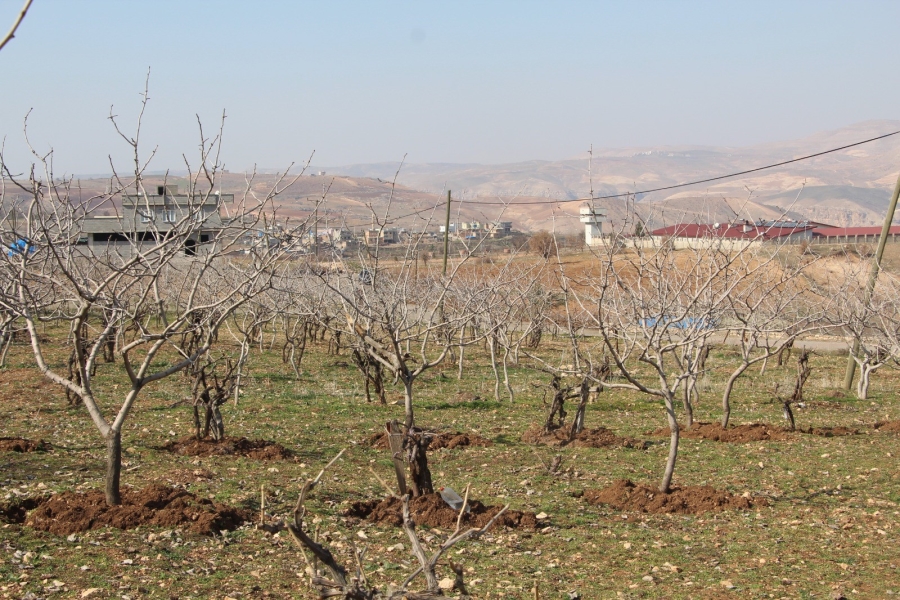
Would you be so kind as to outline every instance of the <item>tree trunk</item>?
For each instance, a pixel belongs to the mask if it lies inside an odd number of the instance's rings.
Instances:
[[[213,439],[218,442],[224,439],[225,435],[224,420],[218,406],[214,402],[209,407],[209,412],[212,426],[211,431]]]
[[[863,364],[860,370],[860,378],[857,384],[857,395],[859,400],[866,400],[868,392],[870,377],[870,375],[873,370],[869,364]]]
[[[686,427],[689,428],[693,426],[693,409],[691,399],[691,383],[690,380],[685,381],[684,390],[682,401],[683,407],[685,411]]]
[[[403,378],[405,397],[404,396],[405,406],[405,426],[408,432],[414,425],[414,416],[412,400],[412,390],[413,380],[407,377]]]
[[[406,431],[406,447],[409,467],[410,479],[409,483],[413,493],[413,497],[435,493],[427,458],[427,449],[429,441],[420,430],[414,431]]]
[[[500,380],[497,365],[497,355],[496,351],[497,347],[497,339],[492,334],[488,339],[488,343],[490,354],[491,365],[495,381],[494,392],[495,399],[498,403],[500,400]]]
[[[195,432],[195,437],[197,440],[201,440],[201,425],[199,415],[199,406],[196,402],[193,406],[193,420]]]
[[[6,363],[7,354],[12,341],[12,334],[7,331],[1,339],[0,337],[0,368],[4,367]]]
[[[670,429],[670,447],[664,474],[659,489],[661,493],[669,493],[674,472],[678,452],[679,438],[679,426],[675,415],[673,399],[670,393],[664,399],[668,422]]]
[[[105,487],[105,491],[106,501],[109,506],[115,506],[121,504],[120,486],[121,466],[121,431],[111,428],[106,436],[107,446],[107,469]]]
[[[723,413],[721,423],[723,429],[727,428],[729,423],[731,410],[730,402],[730,398],[735,382],[739,378],[749,365],[745,362],[735,371],[732,374],[727,381],[722,400]]]
[[[570,431],[570,441],[575,439],[576,436],[583,431],[585,418],[586,406],[588,402],[590,392],[590,388],[587,377],[585,377],[580,386],[579,392],[580,394],[580,400]]]
[[[504,352],[502,364],[504,377],[504,384],[508,394],[511,404],[514,400],[514,392],[511,386],[508,369],[508,360],[510,352],[508,347],[504,347]]]

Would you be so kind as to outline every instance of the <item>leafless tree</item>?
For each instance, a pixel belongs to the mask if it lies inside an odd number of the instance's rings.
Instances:
[[[310,574],[310,582],[321,598],[336,597],[358,600],[387,600],[404,598],[408,600],[433,600],[445,597],[439,586],[436,568],[443,555],[454,546],[466,540],[476,538],[484,534],[508,508],[506,504],[484,527],[462,530],[462,521],[468,507],[468,485],[454,530],[430,555],[419,537],[410,513],[410,495],[401,496],[403,516],[402,527],[410,541],[413,554],[420,564],[399,586],[391,586],[383,591],[376,588],[367,581],[363,564],[366,548],[359,549],[353,544],[354,575],[350,575],[347,568],[341,565],[330,550],[311,536],[305,527],[306,505],[312,491],[320,482],[325,471],[344,453],[343,449],[315,478],[307,481],[302,488],[288,529],[294,540],[301,549]],[[454,587],[464,598],[468,597],[461,566],[455,564],[451,561],[450,566],[455,575]],[[420,573],[426,580],[426,589],[421,592],[412,592],[407,589]],[[320,563],[326,568],[330,578],[320,572]],[[312,562],[306,555],[307,550],[313,555]],[[391,489],[387,488],[392,496],[397,497]]]
[[[828,322],[833,329],[842,333],[851,348],[858,346],[858,353],[850,353],[860,370],[860,376],[857,382],[856,391],[858,399],[867,399],[872,375],[879,369],[900,356],[900,285],[894,277],[882,272],[878,287],[873,290],[868,302],[865,301],[863,268],[853,268],[832,283],[831,291],[836,300],[834,308],[828,312]]]
[[[630,240],[631,249],[619,252],[616,244],[611,244],[600,250],[594,271],[585,276],[575,292],[584,311],[599,331],[611,360],[623,379],[603,381],[603,387],[631,389],[662,399],[670,431],[669,455],[659,488],[662,493],[669,492],[678,454],[680,426],[674,410],[679,389],[697,376],[702,361],[697,359],[726,312],[729,299],[747,278],[741,269],[742,257],[753,251],[751,246],[735,247],[714,239],[706,240],[692,247],[676,250],[674,244],[646,239]],[[687,410],[690,396],[683,395]]]
[[[829,314],[835,298],[832,294],[824,294],[809,285],[805,275],[816,263],[816,257],[804,256],[794,265],[778,260],[780,255],[793,252],[790,246],[770,245],[761,250],[741,252],[727,277],[739,280],[726,300],[726,306],[717,329],[733,339],[739,353],[739,363],[730,374],[723,391],[721,427],[728,428],[731,414],[731,396],[737,381],[752,365],[765,361],[777,355],[780,361],[786,349],[790,348],[799,337],[821,329],[825,316]]]
[[[223,418],[219,407],[232,398],[237,377],[236,372],[236,364],[230,357],[224,356],[214,360],[207,354],[204,359],[196,361],[192,368],[191,373],[193,381],[192,388],[192,396],[193,418],[196,439],[200,440],[210,435],[215,442],[222,441],[225,437],[225,427]],[[201,420],[201,409],[204,415]]]
[[[210,347],[224,320],[268,287],[282,255],[278,246],[252,247],[244,257],[227,256],[239,237],[275,219],[273,200],[292,180],[283,174],[261,198],[253,191],[251,174],[245,195],[232,206],[223,206],[224,200],[218,195],[221,133],[208,139],[200,127],[201,153],[197,169],[186,163],[190,175],[187,196],[190,200],[184,214],[163,228],[154,228],[138,236],[119,210],[120,195],[130,190],[141,203],[149,196],[145,188],[145,175],[149,162],[139,154],[141,123],[147,101],[146,91],[135,135],[123,135],[112,115],[111,119],[133,154],[134,170],[128,177],[114,170],[112,192],[80,204],[70,195],[72,180],[60,180],[54,172],[52,151],[41,155],[34,150],[35,164],[21,176],[0,156],[1,177],[18,192],[18,207],[25,218],[14,227],[0,229],[0,244],[13,249],[0,256],[0,279],[16,282],[0,294],[0,307],[20,319],[27,329],[35,361],[42,375],[78,396],[107,445],[106,502],[111,505],[120,504],[121,430],[142,390],[153,383],[192,366]],[[129,327],[135,333],[115,351],[130,382],[118,407],[109,416],[114,390],[96,387],[92,373],[110,338]],[[46,359],[47,339],[38,332],[42,323],[68,328],[76,354],[76,375],[61,373]],[[116,220],[124,233],[122,243],[99,246],[81,244],[87,222],[99,207],[118,211]],[[201,254],[185,241],[197,238],[213,216],[202,208],[213,205],[217,215],[227,212],[229,216],[205,244]],[[192,352],[186,356],[178,352],[181,335],[194,328],[205,332]]]

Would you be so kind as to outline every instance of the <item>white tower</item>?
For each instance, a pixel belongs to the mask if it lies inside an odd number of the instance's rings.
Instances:
[[[606,221],[606,210],[592,205],[585,204],[580,207],[580,222],[585,223],[585,241],[586,245],[591,246],[602,245],[604,242],[602,236],[602,223]]]

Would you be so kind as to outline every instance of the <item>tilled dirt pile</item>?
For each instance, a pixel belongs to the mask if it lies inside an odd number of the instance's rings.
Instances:
[[[438,493],[413,498],[410,502],[410,512],[415,524],[452,531],[455,527],[459,512],[449,507]],[[380,500],[361,501],[353,504],[343,513],[347,516],[395,526],[402,526],[402,501],[394,496]],[[502,506],[486,506],[479,501],[469,499],[470,511],[463,516],[462,527],[483,527],[501,510]],[[521,511],[507,510],[493,525],[515,528],[535,529],[538,525],[538,521],[534,513]]]
[[[574,447],[606,448],[619,447],[645,449],[649,446],[649,442],[642,441],[637,439],[618,436],[610,430],[604,427],[582,430],[570,443],[568,427],[553,430],[548,433],[544,432],[542,427],[534,426],[523,434],[522,439],[525,443],[538,445],[559,446],[570,445]]]
[[[21,453],[39,451],[46,451],[50,449],[50,445],[42,440],[35,441],[24,438],[14,437],[0,437],[0,451],[12,451]]]
[[[436,450],[444,448],[453,449],[471,446],[491,446],[494,442],[477,434],[456,432],[445,432],[443,433],[435,433],[431,438],[428,448],[430,450]],[[389,449],[388,435],[384,432],[370,435],[366,440],[365,443],[375,448],[382,449]]]
[[[682,428],[680,432],[681,437],[731,443],[745,443],[750,442],[787,440],[791,438],[790,433],[779,427],[761,423],[738,425],[723,429],[719,423],[696,422],[689,428]],[[647,433],[647,435],[661,437],[670,435],[670,429],[666,427]]]
[[[246,438],[225,438],[221,441],[217,442],[209,438],[199,440],[192,436],[188,436],[176,441],[170,442],[161,447],[162,450],[185,456],[205,457],[210,456],[241,456],[259,460],[285,460],[293,457],[292,452],[276,442],[265,440],[250,440]]]
[[[662,494],[655,488],[634,483],[628,480],[618,480],[608,487],[597,490],[585,490],[584,499],[591,504],[605,504],[619,510],[658,514],[693,514],[731,510],[745,510],[769,505],[765,499],[738,496],[707,486],[673,487],[669,494]]]
[[[879,421],[874,424],[874,428],[879,431],[883,432],[900,433],[900,420],[893,420],[889,421]]]
[[[101,490],[87,493],[66,492],[52,496],[29,513],[25,523],[35,529],[47,531],[57,535],[67,535],[108,526],[120,529],[129,529],[145,525],[182,529],[196,534],[209,535],[225,530],[233,530],[252,517],[250,511],[215,503],[210,500],[198,497],[184,490],[153,484],[140,490],[126,489],[122,490],[122,505],[109,507],[106,503],[104,494]]]
[[[25,497],[23,498],[13,498],[12,500],[0,503],[0,523],[24,523],[29,510],[32,510],[42,503],[46,501],[46,497]]]

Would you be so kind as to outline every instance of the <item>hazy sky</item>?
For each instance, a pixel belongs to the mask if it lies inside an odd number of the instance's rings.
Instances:
[[[409,162],[502,162],[570,157],[588,148],[672,144],[744,145],[792,138],[869,119],[900,119],[900,49],[895,28],[900,21],[900,2],[761,2],[564,2],[489,1],[467,2],[288,1],[36,0],[15,38],[0,54],[0,135],[6,136],[6,159],[23,169],[28,159],[22,139],[22,119],[30,108],[30,137],[40,152],[52,146],[58,173],[109,172],[109,154],[120,168],[129,168],[128,147],[115,136],[107,119],[112,104],[124,127],[133,129],[148,66],[151,96],[142,137],[145,153],[158,146],[152,169],[183,169],[182,153],[196,157],[198,113],[209,133],[216,129],[223,109],[227,112],[223,158],[228,168],[283,167],[316,151],[315,164],[330,165],[398,160],[407,152]],[[23,0],[0,0],[0,32],[6,32]]]

